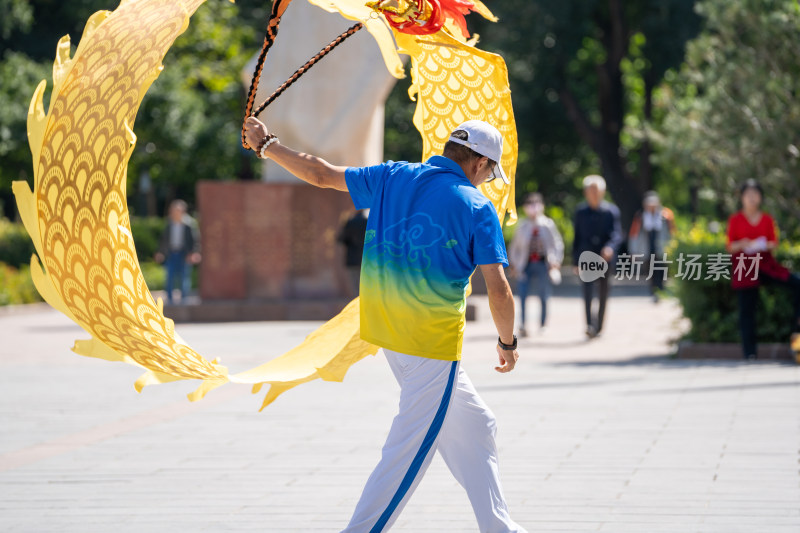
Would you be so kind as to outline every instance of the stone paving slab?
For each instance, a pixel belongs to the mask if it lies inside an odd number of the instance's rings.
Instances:
[[[0,317],[0,532],[337,531],[345,526],[365,480],[376,461],[396,407],[398,389],[381,355],[354,365],[343,384],[314,382],[288,392],[263,412],[257,412],[261,399],[244,386],[226,385],[196,404],[184,399],[195,384],[179,383],[151,387],[137,395],[132,386],[140,371],[132,367],[83,358],[68,351],[74,340],[87,335],[56,312],[41,308]],[[479,321],[468,324],[463,365],[498,419],[500,460],[505,492],[515,519],[532,532],[800,532],[800,370],[791,364],[677,360],[669,358],[682,325],[674,302],[619,295],[609,303],[608,326],[601,337],[588,343],[582,336],[580,300],[561,296],[550,301],[550,328],[521,341],[522,359],[516,371],[504,376],[493,371],[495,335],[484,298],[475,297]],[[179,325],[179,333],[206,358],[221,357],[233,372],[249,368],[291,348],[319,324],[314,321]],[[412,532],[477,532],[467,497],[437,457],[393,530]]]

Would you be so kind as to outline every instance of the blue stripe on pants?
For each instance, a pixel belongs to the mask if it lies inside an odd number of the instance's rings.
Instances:
[[[421,446],[388,506],[382,514],[375,525],[369,533],[380,533],[409,490],[434,443],[442,427],[450,401],[455,380],[458,362],[453,360],[450,373],[445,391],[442,400],[429,429],[424,438]]]

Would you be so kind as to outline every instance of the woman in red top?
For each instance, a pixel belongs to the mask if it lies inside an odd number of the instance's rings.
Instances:
[[[732,255],[732,287],[737,292],[739,308],[739,325],[745,359],[755,359],[757,354],[756,311],[759,287],[763,284],[777,284],[786,288],[793,294],[794,308],[794,317],[792,327],[792,340],[796,339],[800,330],[800,277],[779,264],[771,253],[777,246],[776,226],[772,218],[760,210],[763,193],[761,186],[754,180],[748,180],[740,189],[742,209],[730,217],[728,223],[728,240],[727,249]]]

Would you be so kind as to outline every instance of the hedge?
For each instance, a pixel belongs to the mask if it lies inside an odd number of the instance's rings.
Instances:
[[[24,265],[29,265],[34,249],[33,243],[24,227],[21,223],[14,223],[4,218],[0,218],[0,262],[14,268],[18,268]]]
[[[41,301],[30,277],[29,268],[31,257],[35,252],[33,243],[22,224],[0,218],[0,305],[20,304]],[[153,257],[158,248],[160,237],[166,226],[166,219],[149,217],[147,218],[132,218],[131,224],[136,250],[148,287],[152,290],[164,289],[165,275],[163,267],[153,262]]]
[[[166,227],[167,223],[166,219],[155,217],[135,217],[131,219],[131,229],[139,262],[151,261],[158,248],[160,238]]]
[[[23,265],[29,265],[31,257],[35,252],[33,243],[22,224],[13,222],[0,217],[0,262],[13,267],[17,268]],[[154,217],[131,218],[131,229],[134,239],[136,250],[140,261],[146,261],[152,259],[158,248],[160,237],[166,226],[166,219]]]
[[[687,231],[680,232],[668,251],[668,259],[672,260],[670,275],[673,290],[683,309],[683,314],[692,324],[684,339],[697,342],[734,343],[741,342],[738,327],[738,309],[737,296],[729,280],[684,280],[677,278],[677,265],[675,260],[682,254],[701,254],[704,260],[709,254],[726,253],[724,227],[717,224],[710,224],[719,228],[717,232],[706,230],[706,224],[700,222]],[[761,288],[757,316],[757,327],[759,342],[787,342],[791,333],[791,324],[793,313],[791,297],[784,288],[767,285]],[[774,255],[778,261],[795,273],[800,269],[800,247],[783,241]]]
[[[33,283],[30,273],[29,266],[23,265],[18,268],[0,262],[0,305],[14,305],[30,303],[42,301]]]

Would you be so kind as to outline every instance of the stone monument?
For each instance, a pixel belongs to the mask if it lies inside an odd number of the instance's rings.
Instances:
[[[225,300],[237,310],[234,319],[261,318],[329,318],[343,304],[347,289],[342,247],[336,240],[342,221],[355,210],[347,193],[317,189],[303,183],[269,160],[260,167],[261,182],[200,182],[197,193],[203,239],[203,261],[200,272],[200,295],[204,302]],[[260,117],[285,145],[320,156],[334,164],[360,166],[375,164],[383,161],[384,102],[396,80],[387,70],[375,41],[364,29],[334,50],[268,107]],[[280,25],[280,33],[266,61],[255,104],[259,104],[300,66],[354,22],[304,2],[294,2],[286,12]],[[250,317],[231,301],[246,301],[256,316]],[[255,63],[255,56],[242,75],[248,88]],[[333,305],[318,305],[327,301]]]

